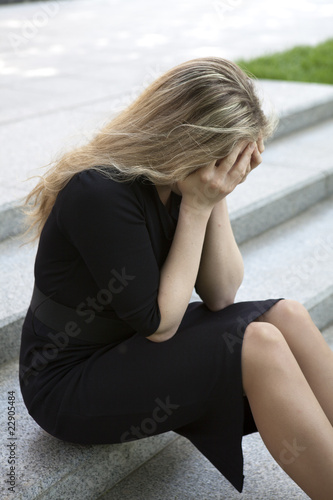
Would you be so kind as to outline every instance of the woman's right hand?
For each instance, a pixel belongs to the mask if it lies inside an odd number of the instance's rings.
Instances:
[[[182,195],[182,204],[187,206],[196,211],[211,211],[215,205],[234,190],[236,186],[244,181],[249,172],[261,162],[260,154],[256,142],[248,144],[243,142],[236,147],[227,157],[217,161],[215,160],[206,166],[199,169],[190,175],[183,181],[177,182],[177,187]]]

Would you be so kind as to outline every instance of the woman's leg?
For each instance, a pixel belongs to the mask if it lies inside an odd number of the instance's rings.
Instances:
[[[277,327],[283,335],[287,342],[303,373],[319,402],[331,423],[333,426],[333,353],[321,333],[312,321],[310,316],[306,309],[298,302],[289,300],[282,300],[276,304],[267,312],[260,317],[259,321],[267,322]]]
[[[242,350],[242,365],[243,387],[249,401],[256,424],[263,440],[273,457],[292,479],[314,500],[327,500],[332,497],[333,487],[333,429],[311,389],[281,332],[271,324],[260,322],[253,322],[246,328]]]

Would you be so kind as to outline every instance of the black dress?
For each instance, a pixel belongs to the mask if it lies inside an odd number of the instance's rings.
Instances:
[[[42,428],[59,439],[82,444],[102,444],[127,442],[172,430],[188,438],[240,492],[243,485],[243,459],[241,445],[242,435],[257,431],[247,400],[243,394],[241,372],[241,350],[244,331],[248,324],[275,304],[277,300],[236,303],[218,312],[212,312],[201,302],[190,303],[176,334],[167,341],[158,344],[145,338],[157,330],[160,320],[158,301],[159,273],[171,245],[179,211],[180,197],[172,193],[170,211],[163,205],[154,185],[143,179],[124,183],[114,182],[95,170],[87,170],[75,175],[59,194],[41,235],[35,263],[35,279],[37,287],[53,300],[72,309],[74,318],[80,316],[91,328],[91,340],[50,328],[35,317],[29,307],[23,327],[20,356],[20,387],[29,413]],[[131,334],[122,340],[102,342],[94,340],[94,317],[118,318]]]

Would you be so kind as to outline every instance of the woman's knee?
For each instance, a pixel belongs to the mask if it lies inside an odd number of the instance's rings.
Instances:
[[[273,372],[277,373],[277,378],[285,372],[288,368],[288,363],[292,354],[281,332],[272,324],[261,322],[252,322],[246,329],[243,342],[242,351],[242,366],[243,386],[245,393],[252,383],[256,384],[259,377],[264,377]]]
[[[311,319],[310,315],[306,308],[299,302],[295,300],[287,299],[289,300],[283,300],[278,303],[279,305],[279,310],[282,316],[286,317],[288,319],[292,319],[296,318],[297,319],[302,318]]]
[[[247,327],[245,331],[244,338],[244,343],[250,343],[254,345],[259,345],[263,347],[267,346],[269,348],[276,344],[279,344],[284,341],[282,333],[273,325],[267,322],[251,322]]]
[[[306,308],[299,302],[295,300],[285,299],[278,302],[268,311],[262,315],[261,320],[269,322],[278,323],[284,322],[285,323],[289,323],[293,321],[302,319],[311,320],[311,318]]]
[[[262,322],[254,322],[249,324],[245,331],[242,349],[242,354],[243,362],[248,361],[249,365],[255,364],[253,365],[260,366],[258,364],[265,365],[269,359],[269,363],[279,363],[284,358],[286,353],[289,349],[284,337],[280,331],[273,324]]]

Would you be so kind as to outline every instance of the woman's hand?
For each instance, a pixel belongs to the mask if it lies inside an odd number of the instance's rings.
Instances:
[[[183,197],[182,203],[198,211],[212,210],[215,205],[235,189],[237,185],[244,181],[249,172],[261,163],[260,151],[263,147],[262,140],[257,143],[244,144],[244,142],[239,145],[226,157],[217,161],[215,160],[206,166],[199,169],[182,181],[176,184]]]
[[[240,183],[243,183],[246,179],[248,174],[255,168],[259,165],[261,164],[262,160],[261,153],[263,153],[265,149],[263,141],[264,140],[260,137],[256,143],[255,148],[253,152],[251,157],[251,161],[246,173],[246,174]]]

